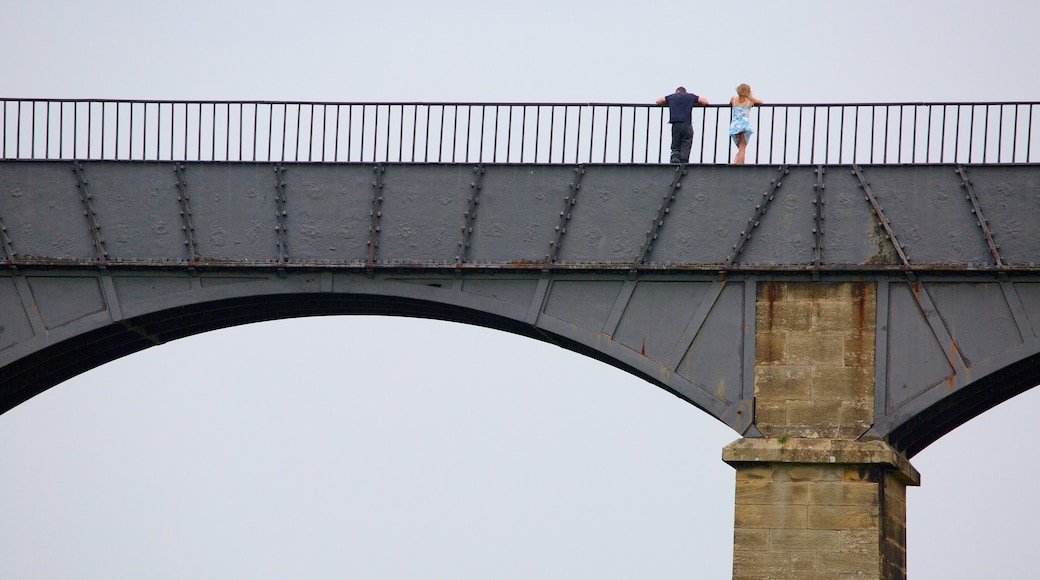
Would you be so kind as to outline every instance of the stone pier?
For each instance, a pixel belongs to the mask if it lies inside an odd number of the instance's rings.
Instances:
[[[906,577],[905,488],[919,483],[919,475],[905,458],[885,442],[866,437],[873,421],[876,287],[872,282],[824,283],[765,282],[758,285],[756,307],[755,425],[765,438],[745,438],[725,447],[722,458],[736,469],[734,553],[733,579],[897,579]]]

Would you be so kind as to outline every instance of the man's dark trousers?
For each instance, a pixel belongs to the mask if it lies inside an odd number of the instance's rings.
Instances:
[[[678,122],[671,124],[672,139],[671,142],[671,163],[688,163],[692,147],[694,132],[692,123],[686,123]]]

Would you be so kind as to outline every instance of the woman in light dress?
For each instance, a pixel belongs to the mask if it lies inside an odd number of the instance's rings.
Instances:
[[[732,115],[729,130],[729,134],[737,147],[737,152],[734,158],[734,163],[742,165],[745,161],[745,151],[749,138],[754,132],[750,123],[750,111],[753,106],[762,104],[761,100],[752,95],[750,85],[743,83],[736,88],[737,95],[730,98],[730,104],[732,108]]]

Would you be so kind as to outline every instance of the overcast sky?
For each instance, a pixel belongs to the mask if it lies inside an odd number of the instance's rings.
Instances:
[[[528,578],[728,578],[732,553],[734,471],[720,460],[721,449],[738,435],[700,411],[634,377],[556,347],[494,331],[432,321],[360,317],[331,317],[251,325],[195,336],[138,353],[79,376],[0,416],[0,579]],[[717,103],[727,101],[737,83],[748,82],[762,100],[784,103],[1040,100],[1036,4],[1025,1],[723,2],[478,2],[470,1],[294,2],[34,0],[8,3],[2,10],[0,97],[370,101],[651,102],[681,84]],[[1040,506],[1032,489],[1039,394],[1032,391],[974,420],[913,458],[924,485],[909,492],[909,573],[918,578],[1034,577]]]

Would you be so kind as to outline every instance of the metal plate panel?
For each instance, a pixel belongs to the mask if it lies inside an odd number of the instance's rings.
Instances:
[[[572,185],[576,178],[574,167],[539,167],[491,166],[486,168],[468,262],[476,264],[495,263],[507,263],[526,264],[546,261],[551,251],[550,243],[554,240],[555,229],[562,223],[560,212],[581,207],[583,193],[580,189],[576,205],[566,205],[564,199],[573,196]],[[568,238],[565,232],[562,243],[566,245]]]
[[[87,178],[93,206],[109,260],[159,260],[177,258],[186,260],[191,258],[186,246],[176,177],[173,164],[126,164],[94,162],[83,164],[84,174]]]
[[[614,280],[596,281],[558,280],[551,285],[544,309],[545,314],[574,325],[593,333],[601,333],[608,316],[613,308],[624,282]]]
[[[659,168],[627,166],[596,166],[588,169],[583,181],[580,197],[574,209],[566,240],[560,250],[558,263],[596,263],[615,264],[634,263],[657,214],[664,197],[670,193],[672,174]]]
[[[372,223],[373,171],[370,165],[339,165],[301,164],[287,167],[283,175],[286,186],[286,230],[289,261],[293,263],[364,263],[368,256],[368,245]]]
[[[0,215],[7,229],[7,233],[18,259],[36,257],[80,261],[95,261],[97,255],[77,187],[77,179],[72,170],[72,164],[66,162],[56,163],[8,162],[0,163]]]
[[[1021,305],[1024,310],[1034,337],[1040,337],[1040,283],[1032,282],[1018,282],[1013,285],[1019,297]]]
[[[136,275],[114,275],[112,279],[116,294],[121,304],[131,304],[151,300],[192,290],[191,280],[183,275],[144,272],[140,272]]]
[[[185,171],[185,178],[191,193],[190,204],[196,231],[196,248],[202,259],[254,262],[278,262],[277,232],[276,175],[273,164],[189,164]]]
[[[0,279],[0,351],[20,342],[33,337],[33,330],[24,305],[19,294],[13,278]]]
[[[637,283],[613,337],[616,341],[658,362],[665,363],[671,358],[676,348],[687,343],[683,334],[711,287],[711,282],[672,282],[645,281]]]
[[[538,285],[538,281],[534,279],[521,279],[511,278],[499,279],[473,278],[463,280],[461,292],[468,294],[488,298],[513,305],[526,307],[531,303]]]
[[[949,381],[952,391],[954,373],[953,366],[933,332],[913,295],[909,283],[889,283],[889,317],[886,322],[888,333],[886,395],[887,411],[891,412],[943,381]]]
[[[765,213],[751,230],[752,234],[737,262],[745,265],[812,264],[815,256],[814,248],[815,208],[813,203],[815,176],[811,167],[792,168],[782,179],[781,185],[768,205]],[[756,206],[767,201],[763,194],[772,190],[771,181],[779,176],[775,173],[761,185],[757,197],[753,197]],[[747,218],[756,214],[752,210]]]
[[[888,168],[866,168],[862,171],[868,181],[908,258],[911,263],[948,264],[995,264],[981,230],[977,225],[970,202],[965,199],[960,179],[950,166],[921,166],[912,171],[893,171]]]
[[[777,172],[776,168],[747,166],[734,171],[724,167],[704,166],[687,166],[687,171],[650,257],[652,264],[681,264],[698,263],[721,264],[725,262],[749,217],[754,214],[754,205]]]
[[[823,264],[853,264],[892,265],[901,264],[898,255],[875,216],[857,179],[849,166],[826,167],[823,197],[823,240],[821,256]]]
[[[477,178],[472,165],[417,165],[406,168],[394,166],[388,169],[384,179],[381,227],[376,262],[384,264],[454,264],[462,252],[461,243],[468,198],[472,195]]]
[[[26,278],[32,292],[33,298],[47,329],[54,329],[96,313],[104,311],[107,307],[103,296],[98,278],[93,276],[86,277],[82,276],[71,277],[57,276],[30,276]]]
[[[922,284],[934,303],[954,342],[969,367],[1019,346],[1023,341],[999,283],[936,283]]]
[[[677,372],[712,396],[725,401],[732,401],[741,399],[745,351],[743,347],[745,314],[744,283],[727,283],[713,306],[699,332],[679,366]]]
[[[966,170],[978,198],[980,207],[988,223],[1004,263],[1024,265],[1040,264],[1040,215],[1040,174],[1035,166],[1010,166],[996,167],[968,166]]]

